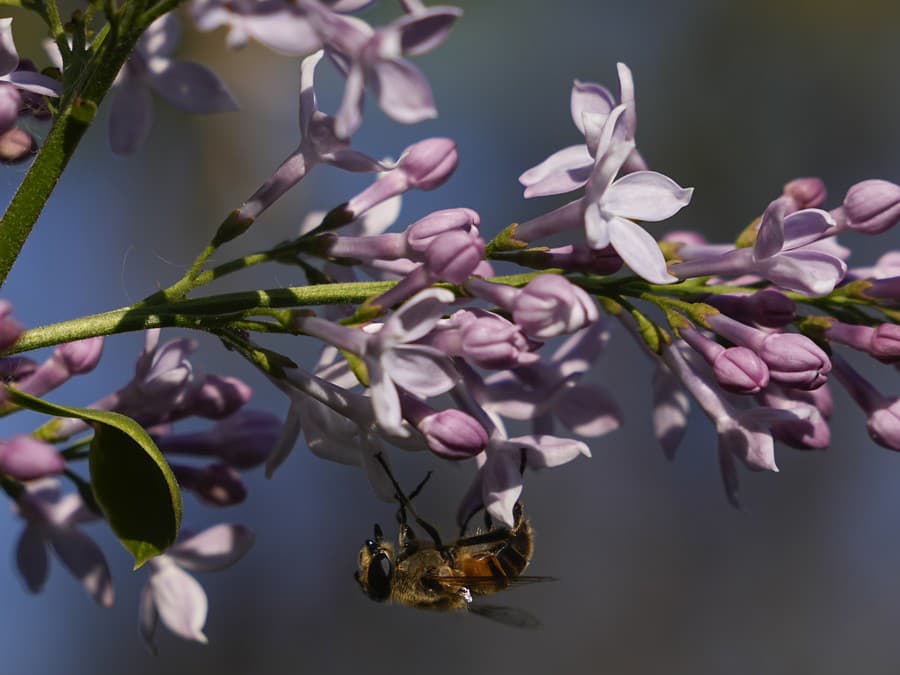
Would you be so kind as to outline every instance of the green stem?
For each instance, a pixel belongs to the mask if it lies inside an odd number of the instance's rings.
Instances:
[[[29,170],[0,221],[0,287],[4,283],[23,246],[57,183],[92,120],[98,106],[109,89],[140,35],[140,29],[119,36],[117,41],[104,40],[86,68],[90,71],[61,102],[60,112]]]

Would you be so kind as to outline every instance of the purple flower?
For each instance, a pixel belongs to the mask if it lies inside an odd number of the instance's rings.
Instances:
[[[4,299],[0,299],[0,351],[5,351],[15,344],[25,328],[18,321],[11,317],[13,307],[11,303]]]
[[[566,193],[583,186],[588,182],[595,163],[597,146],[588,138],[592,127],[603,122],[616,106],[615,99],[607,89],[601,85],[575,80],[570,99],[571,114],[574,124],[586,138],[587,144],[570,146],[553,154],[541,163],[523,173],[518,180],[525,187],[524,196],[528,198]],[[632,73],[624,63],[618,63],[617,67],[621,92],[621,103],[626,109],[622,135],[627,140],[635,140],[636,118]],[[636,149],[632,149],[625,161],[628,172],[647,169],[646,165]]]
[[[758,396],[759,402],[765,406],[787,410],[800,410],[802,418],[794,420],[777,422],[772,425],[771,429],[774,438],[797,449],[824,449],[830,445],[831,435],[827,419],[830,414],[831,406],[830,388],[827,384],[815,390],[809,391],[782,388],[773,384]]]
[[[350,148],[349,142],[335,132],[335,119],[319,110],[314,87],[315,70],[324,55],[321,50],[303,59],[301,66],[301,80],[299,110],[299,123],[301,134],[300,144],[267,181],[231,216],[232,220],[248,225],[288,190],[304,178],[316,164],[325,163],[347,171],[374,173],[389,170],[393,165],[381,163],[366,155]]]
[[[220,78],[207,68],[196,63],[170,58],[180,38],[180,28],[173,14],[166,14],[150,25],[140,39],[133,53],[126,62],[116,80],[110,114],[109,139],[113,152],[120,155],[133,154],[149,135],[153,114],[151,90],[175,106],[191,113],[206,114],[238,110],[238,105]]]
[[[23,481],[28,481],[62,473],[66,466],[64,458],[53,445],[46,443],[31,436],[22,434],[7,440],[0,440],[0,472],[16,480]]]
[[[50,357],[45,361],[27,378],[18,383],[19,389],[25,392],[39,397],[57,388],[74,376],[87,373],[95,368],[102,354],[103,337],[96,337],[65,344],[58,346]]]
[[[900,185],[882,180],[866,180],[851,187],[846,194],[843,205],[843,211],[847,221],[845,227],[851,230],[871,235],[881,234],[895,226],[900,220]]]
[[[193,492],[199,500],[210,506],[217,507],[227,507],[241,503],[246,499],[247,491],[237,471],[229,466],[219,463],[203,467],[199,467],[169,463],[181,489]]]
[[[77,494],[62,495],[58,481],[50,479],[29,483],[18,499],[16,506],[17,514],[27,523],[17,543],[16,558],[17,567],[29,590],[35,594],[43,588],[49,572],[47,545],[52,547],[63,564],[84,587],[98,605],[111,607],[115,598],[109,569],[101,549],[78,528],[80,524],[96,520],[97,516],[86,508]]]
[[[141,594],[139,613],[139,626],[142,637],[149,648],[155,652],[154,635],[160,620],[173,633],[183,639],[206,643],[207,639],[203,632],[209,603],[202,587],[188,571],[212,572],[222,570],[234,564],[248,552],[254,541],[254,534],[244,526],[222,524],[207,529],[197,534],[181,540],[168,549],[167,553],[151,559],[148,564],[151,570],[151,575]]]
[[[423,54],[439,46],[446,38],[462,10],[452,7],[434,7],[403,16],[383,28],[374,29],[358,19],[340,16],[311,0],[302,0],[299,4],[309,15],[329,53],[347,77],[343,99],[336,117],[335,130],[338,138],[348,138],[361,126],[364,89],[368,86],[374,93],[382,110],[394,121],[411,124],[435,117],[437,113],[429,84],[424,75],[402,56]]]
[[[739,394],[756,394],[769,384],[769,371],[766,365],[752,350],[745,347],[733,347],[727,348],[712,340],[693,328],[682,328],[679,335],[712,366],[715,377],[719,384],[728,391]]]
[[[1,18],[0,23],[0,134],[10,131],[17,121],[23,103],[22,92],[45,96],[58,97],[62,88],[58,81],[27,68],[20,60],[14,43],[12,31],[12,18]]]
[[[454,409],[449,409],[438,411],[412,396],[400,393],[404,418],[408,421],[423,435],[430,450],[444,459],[457,460],[472,458],[483,451],[488,442],[488,436],[483,426],[476,421],[473,417],[462,411]]]
[[[869,435],[878,444],[889,449],[900,451],[900,398],[883,396],[873,385],[851,366],[839,354],[833,354],[832,357],[837,378],[866,415],[867,419],[866,424]]]

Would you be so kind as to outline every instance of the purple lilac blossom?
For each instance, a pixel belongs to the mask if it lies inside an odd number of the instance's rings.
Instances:
[[[35,72],[20,60],[14,43],[12,31],[12,18],[1,18],[0,23],[0,133],[5,133],[11,130],[18,119],[25,98],[29,93],[41,96],[59,97],[62,87],[59,82],[47,76]]]
[[[150,25],[140,39],[134,51],[121,70],[114,85],[109,124],[109,140],[113,152],[120,155],[134,154],[146,139],[152,125],[153,108],[151,90],[180,109],[197,114],[208,114],[238,110],[238,105],[219,77],[206,67],[192,62],[178,60],[171,57],[179,41],[181,28],[173,14],[166,14]]]

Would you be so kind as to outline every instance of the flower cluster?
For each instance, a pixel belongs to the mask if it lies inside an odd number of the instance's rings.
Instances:
[[[832,374],[860,407],[874,442],[900,451],[900,399],[880,393],[850,362],[858,356],[895,367],[900,361],[900,251],[889,251],[870,267],[851,267],[837,236],[884,236],[900,221],[900,185],[871,179],[850,187],[840,204],[828,209],[825,186],[816,178],[793,179],[732,242],[709,243],[695,231],[656,229],[688,205],[694,192],[652,168],[636,145],[635,84],[629,67],[618,64],[619,96],[597,83],[575,81],[570,98],[571,116],[584,141],[555,152],[520,175],[525,199],[578,192],[572,202],[523,223],[514,223],[486,242],[479,213],[469,206],[446,205],[412,222],[401,220],[401,198],[411,190],[434,191],[450,179],[460,158],[452,138],[426,138],[403,149],[396,160],[377,160],[353,148],[350,138],[361,128],[366,89],[390,119],[409,125],[437,115],[426,77],[406,59],[440,46],[461,14],[457,8],[404,0],[402,17],[376,28],[357,17],[366,0],[192,0],[188,12],[199,30],[227,27],[229,47],[240,47],[252,39],[300,61],[298,144],[261,186],[226,216],[184,278],[127,309],[26,332],[0,300],[0,344],[4,414],[27,408],[56,416],[33,433],[0,441],[0,482],[26,525],[17,549],[17,564],[29,590],[40,590],[48,573],[47,543],[101,605],[113,603],[111,576],[102,552],[79,527],[102,516],[152,574],[141,601],[141,633],[151,641],[158,619],[183,638],[205,642],[206,595],[187,571],[222,569],[244,555],[253,539],[245,527],[221,525],[175,541],[183,489],[210,506],[231,506],[247,497],[240,473],[264,464],[268,477],[288,458],[301,434],[316,456],[364,468],[377,497],[396,498],[389,468],[398,450],[431,452],[438,459],[472,464],[472,484],[455,506],[460,525],[481,509],[509,527],[529,472],[556,467],[591,454],[587,441],[615,431],[626,419],[597,366],[615,330],[637,341],[655,365],[651,420],[662,451],[672,458],[685,430],[692,399],[709,419],[718,437],[718,459],[728,500],[739,506],[738,466],[776,472],[775,440],[802,450],[829,446]],[[155,16],[114,78],[110,120],[111,147],[120,155],[135,151],[150,132],[151,91],[193,113],[225,112],[237,105],[220,79],[205,67],[173,57],[179,30],[174,15]],[[208,269],[210,255],[257,223],[269,207],[319,165],[378,175],[367,188],[327,211],[308,213],[294,239]],[[235,378],[197,373],[189,359],[197,344],[185,337],[160,344],[158,325],[206,330],[256,367],[290,400],[286,419],[246,408],[251,388]],[[76,375],[90,373],[101,357],[103,334],[150,328],[132,380],[85,409],[62,409],[40,400]],[[125,468],[156,480],[169,518],[134,545],[126,488],[112,490],[103,447],[109,436],[129,439],[136,459]],[[64,91],[20,62],[12,44],[9,19],[0,22],[0,99],[12,101],[0,122],[0,133],[10,133],[29,95],[56,96]],[[191,292],[228,273],[270,261],[292,266],[306,275],[306,286],[189,298]],[[318,108],[315,70],[325,56],[335,63],[347,86],[334,116]],[[324,346],[317,363],[304,365],[264,344],[269,333],[312,337]],[[87,44],[57,39],[64,84]],[[205,431],[175,432],[172,426],[187,417],[214,421]],[[42,363],[14,354],[51,343],[60,346]],[[73,471],[75,461],[91,456],[91,482]],[[64,496],[54,476],[66,476],[76,490]]]

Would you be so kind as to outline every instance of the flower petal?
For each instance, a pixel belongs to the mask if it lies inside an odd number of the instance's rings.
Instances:
[[[143,144],[149,134],[153,117],[153,105],[149,89],[137,78],[127,77],[115,88],[109,117],[108,136],[112,152],[118,155],[131,155]]]
[[[524,194],[525,198],[562,194],[577,189],[586,183],[593,168],[593,159],[590,155],[586,146],[582,144],[568,147],[554,153],[542,162],[523,173],[519,178],[519,182],[526,187]]]
[[[163,59],[153,59],[148,64],[150,81],[155,90],[165,99],[180,109],[197,114],[206,114],[235,111],[240,108],[222,80],[208,68],[193,62]]]
[[[584,443],[573,439],[557,437],[550,435],[538,435],[536,436],[524,436],[511,438],[504,444],[509,448],[507,452],[515,455],[520,451],[525,450],[526,462],[527,466],[536,469],[551,468],[563,465],[582,455],[591,458],[590,448]]]
[[[390,434],[395,434],[402,437],[408,435],[402,424],[402,414],[398,392],[393,382],[383,369],[379,359],[366,359],[368,371],[373,410],[379,427]]]
[[[254,543],[255,535],[247,527],[237,524],[221,524],[209,528],[172,546],[166,554],[178,563],[183,568],[194,571],[218,571],[233,565],[246,554]]]
[[[377,334],[377,341],[382,348],[404,343],[413,342],[427,335],[447,310],[447,306],[453,302],[455,298],[452,292],[446,289],[429,288],[416,294],[386,319],[381,329]]]
[[[143,587],[140,595],[138,615],[139,619],[139,632],[147,648],[154,654],[157,652],[154,639],[159,620],[159,616],[154,601],[152,588],[149,582]]]
[[[154,604],[161,620],[166,627],[176,635],[184,639],[196,641],[204,644],[208,641],[202,630],[207,619],[208,603],[206,593],[194,577],[178,567],[170,560],[163,560],[149,581]]]
[[[14,42],[12,30],[12,18],[4,18],[0,20],[0,75],[6,75],[15,70],[19,62],[19,57]]]
[[[334,128],[336,136],[340,139],[348,139],[361,126],[363,118],[364,92],[365,84],[363,68],[358,62],[353,61],[348,72],[342,99],[334,120]]]
[[[487,460],[482,471],[482,494],[485,507],[491,517],[508,527],[514,527],[513,509],[521,494],[523,485],[520,469],[520,459],[516,453],[503,450],[488,451]]]
[[[437,6],[429,8],[424,11],[406,15],[392,23],[387,30],[393,30],[400,32],[401,53],[409,55],[420,55],[432,50],[444,42],[456,21],[463,13],[460,8],[445,6],[441,7]]]
[[[41,591],[47,579],[49,571],[49,562],[45,541],[38,528],[28,524],[23,530],[19,538],[16,549],[16,561],[17,567],[29,591],[36,594]]]
[[[393,120],[405,124],[412,124],[436,117],[437,113],[428,81],[418,68],[403,59],[380,60],[371,68],[374,78],[372,82],[373,91],[383,111]]]
[[[688,397],[677,378],[673,375],[669,369],[660,364],[654,373],[653,380],[653,425],[655,435],[666,456],[671,460],[674,456],[675,452],[683,437],[687,427],[687,418],[690,406]]]
[[[53,97],[58,97],[61,93],[62,86],[60,82],[43,74],[25,70],[19,70],[9,74],[3,79],[18,88],[24,90],[41,95]]]
[[[761,219],[753,249],[753,260],[762,260],[770,258],[781,251],[784,245],[785,234],[784,232],[783,207],[780,202],[776,200],[766,210]]]
[[[111,576],[103,552],[92,539],[77,529],[64,527],[55,527],[50,530],[49,537],[54,549],[62,562],[81,583],[96,602],[103,607],[111,607],[114,601],[114,593]]]
[[[585,232],[586,240],[590,248],[597,250],[603,249],[610,245],[610,223],[600,208],[599,204],[595,202],[587,202],[585,206],[584,216]]]
[[[566,390],[555,411],[560,420],[577,435],[592,438],[601,436],[615,430],[621,426],[623,419],[622,410],[607,389],[585,384],[578,384]]]
[[[615,106],[615,99],[608,89],[598,84],[575,80],[572,89],[570,99],[570,108],[573,121],[575,125],[582,134],[586,134],[583,122],[584,113],[598,113],[607,116]]]
[[[622,218],[614,218],[609,221],[609,230],[610,242],[622,259],[635,273],[652,283],[665,284],[676,282],[677,278],[668,273],[665,259],[656,241],[651,235],[638,225],[629,220]]]
[[[454,387],[458,378],[452,362],[448,356],[438,350],[419,346],[399,345],[384,354],[381,361],[390,378],[398,385],[417,396],[428,398],[445,393]]]
[[[270,479],[274,473],[293,451],[302,428],[300,414],[300,409],[304,403],[299,396],[292,398],[285,420],[278,437],[265,464],[265,476]]]
[[[834,219],[828,212],[818,209],[806,209],[789,214],[783,221],[784,241],[784,250],[790,250],[816,242],[821,238],[821,234],[836,224]]]
[[[754,271],[780,287],[814,297],[821,297],[833,291],[836,284],[842,280],[847,270],[846,264],[841,260],[828,254],[810,250],[794,250],[757,262],[754,266]]]
[[[626,175],[613,182],[605,192],[601,201],[602,208],[608,213],[630,219],[655,222],[664,220],[672,216],[689,203],[694,188],[682,188],[670,178],[657,172],[649,171],[638,171]]]

